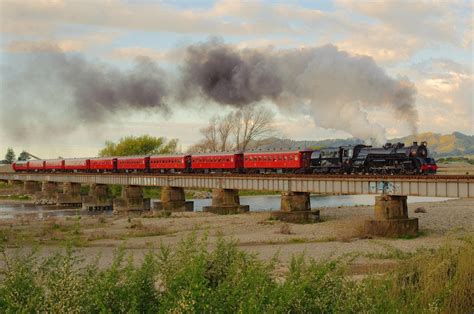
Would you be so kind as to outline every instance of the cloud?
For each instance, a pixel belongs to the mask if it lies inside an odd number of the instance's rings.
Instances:
[[[339,14],[301,7],[296,5],[273,4],[257,1],[218,1],[210,9],[185,9],[179,8],[159,2],[147,2],[143,3],[121,2],[116,0],[104,1],[85,0],[81,1],[19,1],[5,0],[2,3],[2,32],[16,34],[23,34],[50,35],[62,25],[68,25],[72,24],[105,27],[112,27],[121,29],[151,31],[163,31],[193,34],[238,35],[291,34],[323,34],[326,30],[337,31],[352,31],[356,26]]]
[[[422,128],[429,130],[436,130],[448,132],[456,130],[473,134],[474,117],[474,96],[473,92],[474,82],[474,77],[472,71],[472,66],[461,64],[446,58],[434,58],[415,64],[412,68],[414,72],[413,78],[415,79],[419,94],[419,106],[422,118]]]
[[[181,8],[161,2],[122,2],[117,0],[103,1],[82,0],[78,1],[52,1],[30,0],[22,1],[4,0],[1,4],[2,32],[15,35],[26,34],[37,36],[36,41],[50,41],[61,28],[67,25],[75,25],[127,31],[169,32],[185,34],[197,34],[229,36],[245,36],[244,41],[264,40],[278,44],[285,38],[295,39],[294,48],[303,37],[308,45],[334,43],[346,50],[358,54],[371,56],[380,62],[389,64],[410,58],[415,52],[428,45],[440,43],[450,43],[469,49],[472,42],[472,5],[464,3],[399,1],[371,2],[338,0],[334,10],[324,11],[293,4],[277,3],[268,3],[261,1],[244,1],[222,0],[207,8]],[[111,55],[116,58],[133,57],[141,52],[154,59],[162,59],[161,52],[132,47],[115,47]],[[63,38],[53,42],[65,50],[83,50],[100,43],[89,43],[77,38]]]
[[[106,33],[102,32],[95,32],[79,36],[76,36],[68,38],[54,38],[35,40],[14,40],[9,42],[2,47],[2,50],[9,53],[20,53],[41,52],[54,51],[58,50],[64,52],[82,52],[90,48],[106,44],[119,36],[119,32],[110,32]]]
[[[118,59],[133,60],[140,57],[146,57],[153,60],[157,62],[176,63],[183,59],[185,52],[185,48],[179,48],[164,50],[160,50],[143,47],[123,47],[121,48],[117,48],[108,53],[107,57],[114,59]]]
[[[378,62],[386,64],[393,64],[401,61],[410,59],[412,55],[422,47],[423,43],[419,38],[413,36],[396,33],[391,29],[381,25],[376,25],[370,27],[364,32],[347,37],[337,42],[339,48],[346,50],[355,54],[371,56]]]
[[[50,34],[61,25],[72,24],[106,27],[112,27],[131,30],[158,31],[167,31],[180,33],[244,34],[267,33],[271,31],[289,31],[282,25],[280,29],[271,28],[268,24],[257,21],[233,21],[215,18],[216,14],[213,10],[181,9],[161,3],[129,3],[117,1],[93,1],[89,0],[79,1],[19,1],[4,0],[2,4],[2,31],[7,33],[20,34]]]
[[[438,2],[426,1],[400,1],[392,0],[376,2],[343,0],[337,1],[339,7],[350,10],[374,19],[378,21],[395,32],[412,35],[434,41],[450,42],[459,45],[461,42],[461,34],[458,30],[459,17],[468,7],[461,2],[456,2],[442,1]]]

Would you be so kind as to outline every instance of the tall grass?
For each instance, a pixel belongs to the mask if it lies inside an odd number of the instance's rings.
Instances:
[[[107,267],[97,268],[99,260],[86,264],[78,252],[69,247],[46,259],[39,259],[35,252],[10,256],[3,252],[0,280],[0,312],[12,313],[21,312],[70,312],[87,313],[104,312],[108,313],[139,312],[258,313],[262,312],[279,313],[398,313],[403,312],[468,313],[473,311],[473,273],[474,248],[472,239],[463,240],[461,244],[447,245],[435,251],[425,251],[403,260],[397,270],[384,276],[368,277],[362,280],[355,280],[346,274],[347,264],[342,260],[329,261],[320,263],[299,256],[294,258],[288,266],[288,271],[281,275],[276,272],[276,261],[265,262],[238,249],[235,242],[220,240],[213,250],[209,250],[207,240],[190,237],[174,249],[164,246],[157,252],[148,253],[141,264],[134,263],[122,250],[118,250],[113,261]]]

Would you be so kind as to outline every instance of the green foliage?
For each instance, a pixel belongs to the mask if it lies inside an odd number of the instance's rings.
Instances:
[[[159,187],[143,187],[143,195],[145,198],[158,199],[161,197],[161,188]]]
[[[467,313],[473,309],[474,244],[472,238],[462,240],[463,244],[447,245],[437,250],[426,250],[402,260],[399,268],[388,275],[370,276],[361,280],[354,280],[347,276],[345,260],[316,262],[301,256],[293,258],[286,273],[277,275],[275,259],[265,263],[254,256],[239,250],[235,242],[220,239],[213,250],[208,250],[209,243],[205,240],[191,236],[175,247],[162,246],[158,252],[149,252],[139,265],[126,257],[123,249],[118,250],[113,261],[102,268],[97,267],[99,258],[86,264],[78,253],[69,247],[47,259],[38,259],[34,253],[10,256],[3,251],[3,258],[0,262],[0,313],[22,312],[135,313],[155,312],[160,313],[313,313],[421,313],[426,312]]]
[[[122,186],[120,185],[108,185],[108,188],[111,196],[116,197],[120,197],[122,192]]]
[[[139,137],[131,136],[121,138],[118,143],[107,141],[104,148],[99,152],[99,156],[103,157],[118,156],[148,155],[155,154],[167,154],[176,152],[178,140],[177,139],[173,139],[167,142],[165,138],[161,137],[153,137],[148,135],[138,136]]]
[[[7,152],[5,156],[5,160],[9,163],[13,163],[15,160],[15,154],[12,148],[8,148]]]
[[[18,160],[21,161],[26,161],[30,159],[30,155],[25,151],[22,151],[18,157]]]

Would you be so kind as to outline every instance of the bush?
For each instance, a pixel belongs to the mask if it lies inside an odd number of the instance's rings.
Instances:
[[[252,313],[260,312],[285,313],[348,313],[443,312],[466,313],[473,309],[473,270],[474,248],[472,239],[465,240],[462,245],[450,245],[435,251],[426,250],[405,259],[397,270],[385,276],[370,277],[357,281],[350,278],[345,271],[347,264],[343,259],[318,263],[301,256],[293,258],[286,274],[276,277],[275,260],[264,262],[253,256],[239,250],[235,242],[219,240],[214,250],[208,250],[208,241],[191,236],[180,243],[175,250],[163,245],[157,253],[149,252],[141,264],[135,264],[132,259],[126,257],[123,250],[118,250],[112,263],[102,269],[97,267],[98,260],[85,264],[78,253],[70,247],[41,262],[35,253],[11,256],[3,255],[0,289],[0,312],[114,312],[208,312],[231,313],[235,312]]]

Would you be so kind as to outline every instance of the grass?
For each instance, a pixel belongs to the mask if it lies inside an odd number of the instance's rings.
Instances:
[[[320,262],[307,259],[303,255],[294,257],[288,266],[288,271],[283,273],[277,271],[277,260],[263,262],[254,256],[239,250],[235,242],[220,239],[213,250],[208,250],[208,241],[191,236],[173,248],[164,245],[158,252],[149,252],[141,263],[135,263],[125,255],[124,249],[118,250],[113,261],[102,268],[97,267],[99,259],[85,263],[81,253],[69,245],[49,258],[39,259],[39,252],[23,251],[11,256],[2,251],[0,286],[0,312],[64,312],[93,313],[98,312],[215,313],[267,313],[421,313],[425,312],[446,313],[468,313],[473,309],[474,249],[473,238],[467,238],[456,244],[450,243],[437,250],[424,250],[415,255],[404,258],[396,269],[386,274],[369,276],[361,280],[354,280],[347,274],[348,264],[344,259]]]
[[[30,197],[26,195],[2,195],[1,194],[0,199],[7,200],[23,200],[21,201],[27,200],[31,200],[31,197]]]

